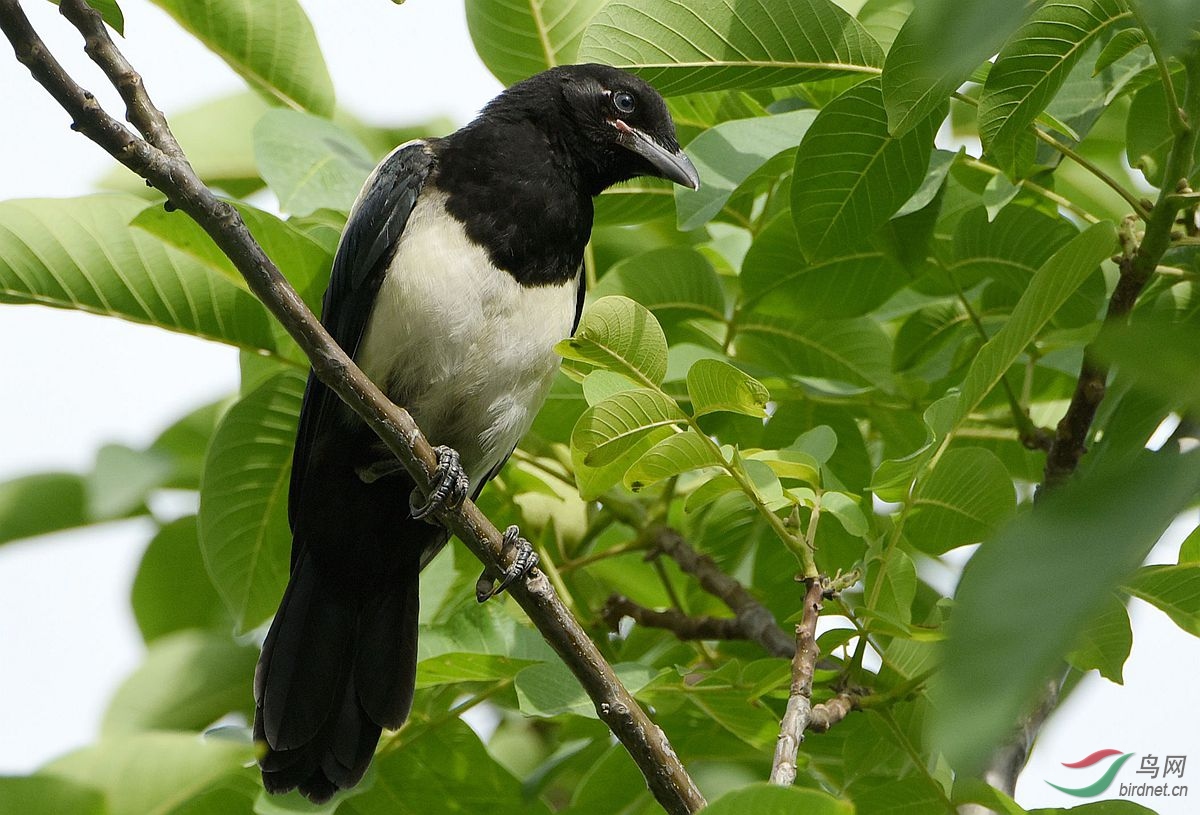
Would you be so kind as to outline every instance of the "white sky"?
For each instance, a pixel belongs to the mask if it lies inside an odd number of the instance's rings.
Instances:
[[[93,740],[109,695],[141,659],[142,647],[127,601],[136,564],[151,533],[148,523],[136,521],[0,547],[0,774],[27,773],[52,757]],[[232,349],[121,321],[29,306],[0,308],[0,480],[49,469],[87,470],[97,446],[107,441],[144,445],[177,416],[236,388],[236,354]],[[470,47],[461,3],[445,0],[409,0],[401,6],[386,0],[301,0],[317,30],[341,105],[370,121],[397,123],[444,115],[463,123],[500,88]],[[1200,642],[1181,632],[1157,610],[1134,601],[1135,644],[1123,687],[1090,677],[1048,727],[1019,786],[1018,801],[1028,807],[1080,804],[1044,783],[1076,784],[1077,779],[1059,766],[1102,748],[1193,757],[1185,779],[1195,789],[1189,799],[1140,801],[1167,815],[1195,812],[1200,790]],[[8,119],[0,131],[0,199],[85,194],[112,164],[105,153],[67,128],[67,116],[12,58],[7,46],[0,47],[0,107]],[[240,79],[147,0],[123,0],[127,38],[121,45],[168,116],[243,87]],[[48,2],[28,0],[24,9],[58,58],[115,113],[121,110],[82,53],[78,37]],[[1180,538],[1194,523],[1157,547],[1152,562],[1174,562]],[[1120,777],[1133,781],[1134,758]]]

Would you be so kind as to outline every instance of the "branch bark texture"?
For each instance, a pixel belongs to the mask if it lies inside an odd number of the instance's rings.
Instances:
[[[140,137],[106,112],[92,95],[69,76],[35,32],[17,0],[0,0],[0,28],[13,46],[16,57],[73,118],[72,126],[165,194],[173,205],[187,213],[205,230],[244,276],[250,288],[289,332],[310,359],[314,372],[367,422],[424,490],[437,463],[432,449],[408,413],[390,402],[332,339],[253,238],[234,207],[216,197],[196,175],[175,140],[161,112],[154,106],[140,77],[112,42],[99,14],[82,0],[61,0],[60,11],[84,36],[87,53],[102,69],[126,102],[129,120],[145,138]],[[664,735],[622,685],[612,669],[559,598],[542,572],[535,570],[508,590],[588,693],[598,713],[634,759],[658,802],[672,815],[697,812],[706,803]],[[438,516],[485,565],[499,570],[508,565],[498,529],[468,500],[457,510],[442,510]]]
[[[812,713],[812,684],[819,652],[815,631],[823,600],[823,588],[820,578],[809,578],[805,580],[806,590],[801,621],[796,627],[796,646],[792,664],[792,678],[788,702],[782,720],[769,781],[773,784],[790,787],[796,779],[798,750]]]

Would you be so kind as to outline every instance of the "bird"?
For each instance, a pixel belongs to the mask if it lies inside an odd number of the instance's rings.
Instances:
[[[496,475],[529,428],[560,365],[553,346],[576,331],[584,302],[583,257],[593,224],[593,197],[612,186],[639,176],[659,177],[697,190],[699,174],[680,146],[663,96],[643,80],[615,67],[587,64],[554,67],[511,86],[486,105],[472,122],[447,136],[408,142],[391,151],[370,174],[353,205],[335,254],[320,318],[327,331],[393,402],[407,409],[435,449],[438,464],[427,497],[363,421],[310,371],[299,420],[287,503],[292,542],[289,581],[264,642],[254,678],[254,734],[264,786],[272,794],[295,790],[318,804],[361,781],[384,729],[399,729],[412,709],[416,673],[419,573],[448,541],[449,531],[430,521],[438,507],[457,507]],[[514,526],[503,533],[515,561],[495,585],[486,570],[476,589],[480,602],[503,590],[537,563],[532,548]]]

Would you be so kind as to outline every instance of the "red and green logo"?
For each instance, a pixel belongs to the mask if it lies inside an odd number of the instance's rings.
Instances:
[[[1083,769],[1093,767],[1115,756],[1120,756],[1112,761],[1100,777],[1092,784],[1077,788],[1069,788],[1046,781],[1051,786],[1067,794],[1078,797],[1091,797],[1101,794],[1110,786],[1121,767],[1133,754],[1113,749],[1104,749],[1095,752],[1076,762],[1064,762],[1063,766],[1072,769]]]

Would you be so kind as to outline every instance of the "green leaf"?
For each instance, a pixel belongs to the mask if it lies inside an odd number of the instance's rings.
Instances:
[[[919,483],[912,505],[914,511],[905,524],[906,538],[919,549],[929,554],[939,555],[959,546],[983,540],[1014,512],[1016,505],[1015,488],[1004,464],[990,451],[975,446],[947,450],[938,461],[931,474]]]
[[[574,63],[585,29],[599,8],[604,5],[604,0],[466,0],[466,15],[469,32],[480,58],[490,71],[505,85],[510,85],[554,66]]]
[[[1020,2],[997,3],[992,0],[923,0],[916,4],[913,12],[897,36],[884,65],[883,92],[890,130],[896,135],[901,135],[920,125],[939,109],[957,88],[965,82],[980,64],[997,52],[1010,33],[1018,27],[1027,14],[1027,4]]]
[[[131,230],[126,226],[145,206],[144,199],[123,195],[101,195],[72,199],[31,199],[0,202],[0,302],[39,304],[122,318],[257,351],[274,352],[276,345],[268,312],[253,296],[200,263],[139,230]]]
[[[876,74],[883,61],[881,49],[856,20],[827,0],[790,0],[785,16],[767,0],[748,0],[737,5],[696,0],[617,0],[605,4],[585,33],[579,55],[580,61],[603,63],[634,70],[665,95],[733,88],[778,87],[808,81],[855,74]]]
[[[923,184],[933,148],[933,137],[945,111],[942,106],[899,138],[889,134],[880,81],[874,79],[851,88],[820,111],[797,151],[791,194],[792,213],[798,240],[809,260],[838,256],[860,248],[864,237],[886,222]]]
[[[221,629],[228,630],[232,627],[231,621],[205,570],[200,550],[195,516],[186,516],[162,527],[151,541],[142,557],[131,591],[131,606],[144,640],[148,643],[173,632],[195,628]]]
[[[984,208],[973,208],[963,214],[954,230],[946,268],[951,284],[943,289],[948,293],[955,293],[960,289],[967,291],[983,280],[996,281],[1019,294],[1025,291],[1037,269],[1074,236],[1078,234],[1078,230],[1066,221],[1027,206],[1005,207],[992,218]]]
[[[836,799],[820,791],[795,787],[782,787],[759,782],[728,792],[705,808],[706,815],[745,815],[749,813],[756,815],[795,815],[800,812],[806,815],[853,815],[855,809],[850,803]]]
[[[1200,636],[1200,563],[1150,566],[1140,568],[1126,587],[1132,594],[1154,605],[1164,612],[1181,628],[1195,636]]]
[[[297,0],[259,0],[251,4],[237,0],[152,0],[219,56],[251,86],[272,103],[325,116],[332,114],[335,104],[333,86],[311,23]]]
[[[29,815],[107,815],[108,811],[102,792],[94,787],[83,785],[64,778],[47,775],[35,775],[23,777],[0,777],[0,812]]]
[[[686,247],[666,247],[634,255],[617,262],[603,276],[593,291],[597,298],[619,295],[632,299],[654,312],[659,321],[665,324],[685,319],[725,320],[726,305],[720,279],[708,259],[693,249]]]
[[[666,374],[667,358],[667,343],[661,327],[650,312],[643,306],[623,296],[609,296],[596,300],[585,309],[574,336],[557,344],[554,350],[566,359],[574,360],[622,374],[636,381],[659,385]]]
[[[370,153],[354,135],[332,122],[298,111],[272,110],[263,116],[254,129],[254,154],[261,176],[278,198],[280,209],[293,215],[304,216],[324,208],[342,211],[349,210],[375,163]]]
[[[375,780],[370,790],[343,801],[337,810],[338,815],[424,815],[428,813],[487,811],[490,815],[549,815],[549,809],[539,798],[525,793],[522,783],[492,757],[478,736],[462,720],[454,720],[424,731],[414,737],[405,738],[402,748],[381,753],[375,761]]]
[[[909,276],[894,257],[864,241],[858,248],[837,256],[810,263],[805,260],[790,212],[784,212],[771,221],[755,238],[744,259],[739,279],[743,295],[743,308],[752,306],[758,312],[782,317],[799,313],[827,319],[861,316],[878,307],[909,281]]]
[[[686,418],[674,401],[657,391],[649,389],[635,389],[618,393],[585,411],[574,428],[571,438],[572,449],[583,455],[584,463],[593,468],[610,463],[629,450],[651,430],[684,422]]]
[[[124,36],[124,19],[122,11],[115,0],[86,0],[88,5],[100,12],[102,18],[107,25],[119,34]],[[49,0],[56,5],[59,5],[59,0]]]
[[[247,711],[253,697],[251,683],[259,649],[251,645],[239,645],[225,635],[198,631],[181,631],[154,641],[140,667],[122,682],[114,695],[104,716],[102,730],[103,736],[117,736],[148,730],[201,730],[232,711]]]
[[[1167,183],[1163,176],[1175,136],[1171,129],[1168,104],[1163,86],[1160,82],[1155,82],[1139,90],[1134,96],[1129,109],[1126,128],[1126,151],[1132,166],[1142,171],[1153,186],[1160,187]],[[1193,167],[1200,162],[1200,144],[1198,144],[1193,157]],[[1180,75],[1176,74],[1176,82]]]
[[[1117,684],[1123,684],[1123,667],[1131,651],[1133,639],[1128,612],[1122,599],[1114,594],[1104,605],[1103,609],[1081,631],[1073,651],[1066,656],[1071,665],[1081,671],[1098,670],[1099,674]]]
[[[751,312],[739,325],[734,346],[739,360],[765,367],[776,373],[846,382],[855,385],[869,385],[885,389],[891,386],[891,342],[877,322],[866,318],[824,321],[807,319],[797,315],[787,318]]]
[[[674,190],[679,231],[688,231],[699,228],[716,216],[726,204],[733,192],[773,157],[800,144],[818,113],[812,110],[800,110],[775,115],[728,121],[704,131],[687,145],[687,152],[702,179],[701,189],[694,191],[678,187]]]
[[[845,493],[830,491],[820,494],[820,506],[822,511],[826,511],[837,519],[847,533],[856,537],[864,537],[869,531],[869,525],[865,515],[856,498]]]
[[[904,23],[911,14],[916,4],[916,0],[867,0],[857,14],[857,18],[868,32],[880,45],[886,53],[890,49]]]
[[[1028,127],[1049,104],[1090,45],[1118,21],[1131,16],[1119,0],[1055,0],[1040,6],[1003,47],[989,72],[979,100],[978,121],[979,132],[988,155],[1013,178],[1024,173],[1018,166],[1018,141],[1028,137]]]
[[[946,813],[955,811],[944,804],[945,796],[930,779],[917,776],[888,781],[858,792],[853,796],[856,812],[884,815],[930,815],[930,813]]]
[[[138,451],[123,445],[107,444],[99,449],[93,471],[88,477],[88,515],[96,519],[119,518],[144,506],[146,498],[151,491],[167,483],[172,473],[171,461],[167,456],[153,451]]]
[[[1117,466],[1096,468],[1045,497],[976,552],[957,590],[953,624],[946,645],[944,667],[931,691],[938,700],[933,730],[937,745],[959,772],[972,772],[1010,732],[1012,724],[1115,587],[1139,564],[1177,513],[1200,491],[1200,456],[1159,453],[1119,462]],[[1014,600],[1013,586],[1021,586],[1019,602]]]
[[[1200,527],[1196,527],[1181,544],[1178,560],[1179,565],[1200,563]]]
[[[185,415],[163,431],[150,445],[149,450],[168,459],[171,465],[171,477],[164,486],[176,489],[198,490],[207,447],[221,415],[227,404],[224,400],[203,406]],[[278,369],[280,361],[255,355],[256,359],[267,361]]]
[[[941,440],[953,428],[958,411],[959,394],[952,392],[929,406],[922,415],[926,436],[924,444],[912,453],[900,458],[884,460],[875,471],[870,488],[881,500],[892,502],[907,501],[913,480],[918,472],[932,458]]]
[[[21,477],[0,483],[0,544],[85,525],[92,522],[87,510],[85,480],[78,475],[66,473],[45,473]]]
[[[725,411],[761,418],[767,418],[766,406],[771,397],[768,389],[755,379],[728,363],[713,359],[700,359],[690,368],[687,377],[688,393],[691,399],[693,416],[699,416],[714,412]]]
[[[1149,35],[1153,36],[1165,56],[1182,58],[1188,53],[1192,57],[1197,55],[1197,36],[1200,32],[1200,9],[1190,0],[1133,0],[1145,20]]]
[[[1092,226],[1057,251],[1038,270],[1006,323],[976,356],[962,385],[956,424],[973,412],[1029,343],[1035,339],[1043,326],[1104,259],[1108,258],[1114,249],[1116,236],[1114,227],[1107,221]]]
[[[670,435],[651,448],[634,462],[624,476],[624,483],[629,489],[636,491],[670,477],[703,467],[720,466],[724,463],[696,431],[688,430]]]
[[[285,372],[271,379],[229,409],[210,444],[202,485],[198,526],[204,562],[212,581],[241,632],[257,626],[274,612],[287,580],[291,536],[287,524],[287,500],[292,450],[305,380],[298,372]]]
[[[912,622],[912,605],[916,595],[918,582],[915,566],[911,557],[898,546],[892,546],[886,551],[868,560],[865,582],[870,613],[891,622],[906,625]]]
[[[591,718],[597,718],[593,702],[564,663],[554,660],[530,666],[521,671],[515,679],[515,687],[521,712],[527,716],[548,717],[569,714]],[[635,694],[653,679],[657,672],[654,668],[638,663],[618,663],[613,665],[613,670],[629,692]]]
[[[514,677],[518,672],[533,663],[529,660],[515,659],[506,656],[495,655],[451,653],[424,660],[419,664],[417,682],[417,688],[430,687],[467,682],[493,682]]]
[[[1098,74],[1142,46],[1148,45],[1145,33],[1140,28],[1128,28],[1118,32],[1105,44],[1094,65],[1093,73]]]
[[[265,211],[243,204],[236,204],[239,213],[251,234],[310,307],[318,311],[334,256],[322,244],[295,226]],[[246,284],[240,272],[206,232],[183,212],[168,212],[159,204],[141,211],[131,222],[131,226],[143,229],[228,277],[236,284],[244,288]]]
[[[139,815],[180,812],[185,804],[218,787],[236,781],[246,763],[253,760],[253,750],[249,744],[223,740],[203,740],[191,733],[157,733],[151,732],[102,739],[90,746],[74,752],[47,765],[44,772],[48,775],[61,777],[102,790],[108,800],[108,815]]]
[[[1039,7],[1004,46],[992,67],[979,98],[979,135],[987,152],[1004,171],[1014,178],[1025,174],[1025,168],[1019,167],[1019,141],[1028,137],[1028,128],[1050,103],[1088,47],[1120,20],[1128,18],[1130,14],[1119,0],[1075,0],[1068,2],[1055,0]]]

